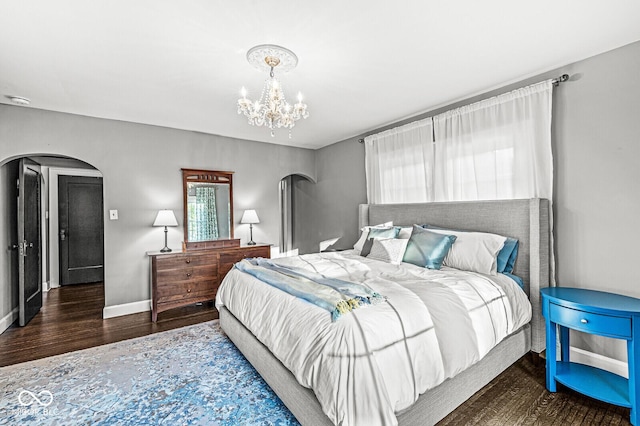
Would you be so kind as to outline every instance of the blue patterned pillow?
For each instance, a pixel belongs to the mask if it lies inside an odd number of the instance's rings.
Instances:
[[[448,235],[438,234],[427,230],[418,225],[414,225],[411,236],[407,244],[403,260],[405,262],[430,269],[440,269],[443,261],[457,237],[452,235]]]

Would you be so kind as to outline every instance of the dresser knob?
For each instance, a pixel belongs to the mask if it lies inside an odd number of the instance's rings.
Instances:
[[[191,259],[187,259],[186,262],[188,265],[191,261]]]
[[[187,291],[189,294],[191,291],[190,287]]]
[[[587,324],[588,322],[588,320],[583,318],[582,320],[581,318],[580,322],[583,324]]]
[[[189,277],[193,274],[190,273],[186,273],[186,276]]]

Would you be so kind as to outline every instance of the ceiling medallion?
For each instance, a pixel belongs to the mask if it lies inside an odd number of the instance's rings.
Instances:
[[[289,138],[291,138],[291,130],[299,119],[308,117],[307,105],[302,102],[302,95],[299,91],[297,98],[298,102],[292,105],[287,102],[279,80],[275,76],[274,71],[277,67],[278,71],[287,72],[295,68],[298,62],[297,56],[288,49],[274,45],[265,44],[256,46],[250,49],[247,54],[247,61],[259,70],[269,71],[269,77],[265,82],[260,99],[255,101],[248,100],[245,86],[241,91],[242,97],[238,101],[238,114],[243,114],[247,117],[249,125],[266,126],[271,130],[271,137],[275,137],[275,128],[289,128]]]

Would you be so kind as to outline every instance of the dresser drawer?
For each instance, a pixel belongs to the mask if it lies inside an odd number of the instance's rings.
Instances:
[[[190,299],[207,300],[214,299],[218,287],[216,278],[207,279],[180,281],[173,281],[170,285],[158,286],[156,295],[158,303],[162,303]]]
[[[270,246],[259,246],[261,247],[249,248],[244,248],[237,250],[226,251],[220,253],[219,272],[221,281],[225,277],[228,272],[232,269],[234,264],[245,258],[256,258],[254,257],[270,258]]]
[[[156,259],[156,269],[158,272],[163,271],[181,269],[197,266],[206,266],[210,265],[214,267],[217,265],[217,257],[215,254],[201,255],[181,255],[161,258]]]
[[[631,320],[629,317],[620,317],[587,312],[550,303],[549,308],[549,318],[552,322],[577,330],[589,333],[618,338],[628,339],[632,337]]]
[[[253,248],[246,248],[235,250],[225,251],[220,253],[220,263],[229,263],[233,264],[245,258],[251,258],[258,257],[269,258],[270,252],[270,247],[264,246]]]
[[[157,283],[158,287],[169,285],[169,283],[185,281],[208,280],[216,280],[218,273],[218,269],[216,264],[211,265],[197,266],[189,266],[178,269],[166,269],[157,271]]]

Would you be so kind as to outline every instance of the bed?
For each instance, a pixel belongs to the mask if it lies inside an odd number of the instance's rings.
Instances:
[[[539,289],[548,285],[550,249],[549,202],[543,199],[384,205],[359,205],[359,226],[363,227],[393,221],[394,225],[431,224],[446,228],[494,233],[518,239],[520,246],[513,273],[522,278],[524,290],[531,304],[531,320],[508,335],[496,346],[470,367],[421,394],[411,406],[396,412],[393,419],[383,419],[382,424],[420,425],[435,424],[521,357],[531,351],[539,353],[544,349],[544,323],[540,313]],[[244,315],[243,311],[251,309],[248,305],[236,305],[234,314],[219,296],[217,303],[220,314],[220,322],[224,331],[286,405],[303,425],[329,425],[333,423],[325,413],[314,391],[302,385],[290,370],[237,317]],[[243,272],[235,271],[225,279],[226,287],[231,287]]]

